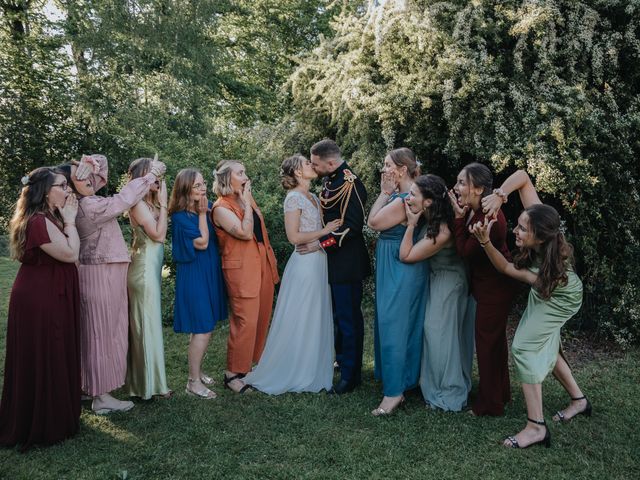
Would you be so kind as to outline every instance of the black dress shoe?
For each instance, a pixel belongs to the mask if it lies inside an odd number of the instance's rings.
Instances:
[[[345,380],[341,380],[340,382],[333,387],[333,392],[336,394],[340,395],[346,393],[352,392],[356,387],[357,386],[356,382],[351,381],[351,382]]]

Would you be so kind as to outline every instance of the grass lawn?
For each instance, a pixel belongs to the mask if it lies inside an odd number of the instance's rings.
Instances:
[[[636,350],[622,354],[603,354],[574,366],[577,380],[594,404],[593,418],[579,417],[567,425],[551,425],[552,449],[536,447],[518,452],[498,446],[504,435],[516,433],[525,423],[524,401],[518,385],[513,383],[514,400],[503,418],[475,418],[469,415],[437,412],[426,409],[418,395],[410,396],[406,407],[389,418],[374,418],[369,414],[381,397],[380,385],[372,381],[371,328],[367,329],[364,384],[353,393],[342,396],[319,394],[289,394],[273,398],[259,393],[239,396],[223,391],[219,381],[215,388],[220,398],[208,402],[189,397],[183,392],[187,374],[186,353],[187,337],[165,329],[166,359],[170,386],[178,393],[171,399],[139,402],[131,412],[103,417],[92,414],[87,403],[83,408],[80,433],[74,438],[54,447],[34,449],[23,455],[12,449],[0,449],[0,479],[161,479],[240,478],[257,479],[318,478],[352,479],[546,478],[586,479],[640,478],[640,352]],[[0,365],[4,365],[7,300],[17,265],[0,257]],[[225,324],[215,331],[204,369],[220,379],[225,357],[225,340],[229,327]],[[544,384],[545,416],[550,421],[552,413],[568,402],[559,384],[550,377]]]

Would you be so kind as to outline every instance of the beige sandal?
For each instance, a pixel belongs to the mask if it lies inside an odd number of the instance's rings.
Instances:
[[[184,391],[189,395],[197,397],[206,400],[214,399],[217,398],[217,394],[204,386],[202,390],[194,391],[189,388],[189,385],[195,381],[191,379],[188,379],[188,383]]]

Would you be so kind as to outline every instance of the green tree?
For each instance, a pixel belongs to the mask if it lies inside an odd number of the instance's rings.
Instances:
[[[638,200],[640,100],[640,77],[635,65],[640,55],[640,1],[605,1],[581,2],[554,0],[483,2],[390,0],[373,2],[340,16],[331,24],[336,32],[308,55],[290,78],[289,86],[298,115],[340,140],[373,183],[375,167],[386,149],[401,145],[412,147],[426,163],[426,169],[443,175],[449,182],[464,164],[472,159],[491,164],[497,172],[508,173],[515,168],[525,168],[534,176],[547,201],[560,208],[577,251],[579,269],[585,284],[585,305],[581,318],[583,322],[593,322],[622,342],[640,339],[640,296],[635,273],[640,263],[640,216],[631,205]]]
[[[41,13],[33,9],[35,2],[25,1],[0,1],[0,119],[0,229],[7,224],[21,187],[20,178],[37,166],[58,164],[76,155],[83,136],[82,124],[73,115],[74,108],[72,92],[73,87],[68,68],[69,62],[63,50],[63,38],[52,30],[52,26]]]

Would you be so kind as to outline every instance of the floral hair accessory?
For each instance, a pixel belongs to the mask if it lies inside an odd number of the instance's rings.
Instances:
[[[26,175],[21,178],[21,184],[22,182],[23,186],[27,186],[27,183],[28,185],[30,179],[28,175]]]

